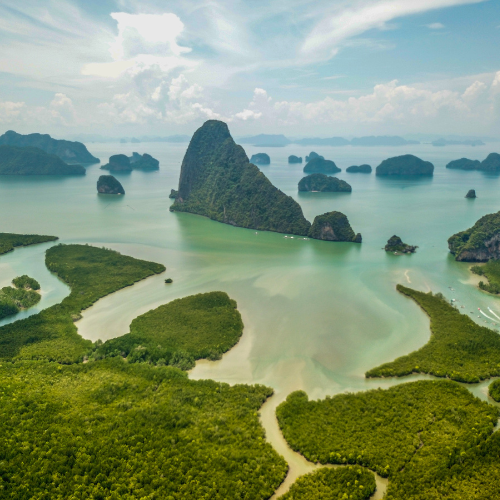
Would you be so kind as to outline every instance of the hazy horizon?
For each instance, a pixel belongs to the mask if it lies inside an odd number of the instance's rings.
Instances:
[[[84,134],[98,134],[115,137],[189,135],[207,119],[216,118],[228,122],[233,135],[283,134],[289,137],[347,137],[426,134],[500,137],[500,68],[496,49],[500,40],[500,4],[491,0],[341,0],[333,2],[300,0],[280,1],[218,0],[207,2],[184,0],[177,2],[119,0],[87,1],[79,0],[23,1],[0,0],[0,133],[10,129],[23,133],[40,132],[63,138]]]

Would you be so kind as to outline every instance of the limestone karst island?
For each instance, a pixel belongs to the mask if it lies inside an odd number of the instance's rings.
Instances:
[[[216,1],[189,0],[161,1],[2,0],[0,12],[0,500],[500,500],[500,61],[500,2],[492,0]]]

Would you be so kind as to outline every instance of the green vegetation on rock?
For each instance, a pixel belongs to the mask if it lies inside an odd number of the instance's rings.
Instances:
[[[4,145],[0,145],[0,175],[86,175],[86,169],[80,165],[69,165],[56,155],[47,153],[41,149],[30,147],[19,147]]]
[[[477,170],[481,162],[477,160],[472,160],[465,158],[460,159],[451,161],[446,166],[447,169],[472,170]]]
[[[290,155],[288,158],[288,163],[291,164],[302,163],[302,157],[299,157],[295,155]]]
[[[58,237],[54,236],[40,235],[26,235],[10,233],[0,233],[0,255],[8,252],[14,250],[14,248],[54,241],[58,240]]]
[[[236,309],[236,302],[223,292],[210,292],[177,299],[135,318],[130,325],[130,333],[118,338],[110,340],[98,347],[92,358],[97,359],[113,356],[124,356],[130,362],[147,362],[163,365],[172,365],[186,370],[192,368],[196,359],[207,358],[213,360],[218,359],[239,341],[243,328],[243,324],[239,313]]]
[[[488,282],[486,284],[482,281],[479,282],[479,288],[487,292],[494,294],[500,294],[500,261],[496,260],[489,260],[486,264],[478,266],[478,265],[471,267],[471,271],[476,274],[487,278]]]
[[[388,252],[410,253],[414,253],[418,247],[410,245],[403,243],[400,237],[393,235],[388,241],[384,249]]]
[[[173,189],[172,188],[169,196],[170,199],[176,199],[178,195],[178,191]]]
[[[38,148],[52,155],[56,155],[64,161],[74,163],[98,163],[100,160],[89,153],[85,145],[79,142],[52,139],[50,135],[36,133],[25,135],[19,134],[11,130],[0,136],[0,145],[14,146],[24,148]]]
[[[114,176],[110,175],[101,175],[97,182],[97,190],[99,194],[124,195],[125,191],[122,185]]]
[[[372,473],[361,467],[355,466],[350,466],[335,468],[323,468],[300,477],[296,481],[285,495],[281,496],[279,500],[365,500],[369,499],[376,489],[376,485],[374,477]]]
[[[298,190],[302,192],[351,192],[352,188],[346,181],[319,173],[313,173],[301,179],[298,184]]]
[[[159,169],[159,161],[150,155],[145,152],[142,156],[135,151],[129,159],[132,169],[136,170],[151,171]]]
[[[306,173],[314,173],[331,174],[340,172],[342,169],[338,168],[334,162],[330,160],[326,160],[322,157],[318,156],[310,159],[304,167],[303,172]]]
[[[22,309],[27,309],[37,304],[41,299],[40,295],[36,290],[40,289],[39,283],[34,279],[24,274],[23,276],[17,277],[12,281],[14,287],[3,287],[0,291],[0,319],[17,313]]]
[[[405,155],[389,158],[383,161],[376,169],[376,175],[379,176],[433,176],[434,165],[415,156],[410,154]]]
[[[132,172],[133,168],[130,161],[130,158],[123,154],[116,154],[118,155],[113,155],[109,157],[109,162],[99,168],[104,170],[108,170],[112,172]]]
[[[0,359],[37,359],[70,363],[79,362],[92,347],[92,343],[79,336],[72,318],[101,298],[109,294],[154,274],[162,273],[165,269],[163,265],[132,258],[111,250],[84,245],[55,245],[46,251],[46,265],[51,272],[55,273],[71,287],[71,293],[62,302],[25,319],[0,327]]]
[[[303,391],[293,392],[276,410],[278,422],[289,445],[312,462],[363,465],[390,479],[385,500],[461,500],[498,498],[500,491],[500,442],[498,433],[491,435],[498,418],[498,409],[476,398],[466,389],[452,381],[419,381],[398,385],[387,390],[378,389],[354,394],[339,394],[320,401],[310,401]]]
[[[271,161],[269,155],[265,153],[258,153],[253,155],[250,159],[250,163],[252,163],[256,165],[267,165],[271,163]]]
[[[496,153],[490,153],[485,160],[483,160],[477,169],[482,171],[492,173],[496,173],[500,172],[500,154]]]
[[[26,275],[22,275],[13,279],[12,282],[16,288],[21,288],[31,290],[40,290],[40,285],[38,281]]]
[[[307,236],[311,224],[304,217],[300,205],[294,200],[275,187],[258,168],[249,161],[242,147],[235,144],[225,123],[214,120],[209,120],[195,132],[184,158],[181,169],[178,195],[174,204],[170,207],[171,211],[189,212],[205,216],[217,221],[241,227]]]
[[[370,165],[366,164],[361,164],[363,165],[355,166],[351,166],[346,169],[346,172],[353,173],[368,173],[368,174],[372,172],[372,168]]]
[[[500,379],[497,379],[490,384],[488,390],[489,394],[496,402],[500,402]]]
[[[477,324],[467,316],[462,314],[445,300],[441,294],[424,293],[397,284],[397,290],[407,296],[412,298],[427,313],[430,318],[431,337],[428,343],[418,350],[368,371],[365,377],[399,377],[409,375],[413,373],[425,373],[440,377],[446,377],[460,382],[475,383],[491,377],[500,375],[500,336],[496,332]]]
[[[340,212],[335,211],[316,216],[310,230],[309,235],[311,238],[330,241],[340,241],[361,243],[361,236],[358,232],[357,236],[352,229],[346,216]]]
[[[227,499],[234,498],[254,500],[268,499],[286,476],[287,465],[266,440],[256,413],[273,391],[263,386],[230,385],[209,380],[192,381],[181,371],[171,367],[154,367],[144,364],[129,364],[117,359],[67,366],[42,362],[3,363],[0,368],[0,497],[22,500],[75,499]]]
[[[473,227],[452,236],[448,239],[448,244],[450,252],[454,255],[457,261],[484,262],[493,259],[500,259],[500,212],[485,215],[476,222]]]

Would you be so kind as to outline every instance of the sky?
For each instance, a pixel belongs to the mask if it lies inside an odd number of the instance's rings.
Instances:
[[[494,0],[72,0],[0,0],[0,133],[12,129],[22,133],[41,132],[61,137],[84,133],[118,137],[127,136],[190,134],[209,118],[227,121],[233,134],[282,133],[290,137],[321,137],[427,133],[500,136],[500,1]]]

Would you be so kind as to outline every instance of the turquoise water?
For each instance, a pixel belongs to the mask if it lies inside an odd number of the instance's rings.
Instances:
[[[500,179],[475,172],[448,171],[444,167],[448,161],[464,156],[481,159],[494,150],[493,146],[435,148],[427,144],[403,148],[313,148],[328,159],[332,159],[343,169],[352,164],[369,163],[374,167],[384,158],[410,152],[436,164],[434,178],[415,180],[378,178],[374,175],[339,173],[353,187],[353,193],[297,193],[303,165],[287,165],[288,154],[306,155],[312,148],[246,148],[249,155],[261,151],[271,155],[272,165],[260,167],[273,183],[300,203],[307,218],[333,209],[346,213],[355,231],[363,233],[362,245],[283,238],[283,235],[235,228],[189,214],[169,213],[169,190],[176,187],[185,145],[153,144],[88,144],[89,150],[103,160],[115,153],[148,152],[160,160],[160,172],[135,172],[117,176],[127,192],[124,197],[97,196],[95,184],[101,172],[98,165],[88,167],[86,177],[56,178],[1,177],[0,186],[1,231],[58,235],[62,242],[89,243],[112,248],[137,257],[165,263],[167,274],[152,278],[104,299],[87,311],[78,326],[83,337],[107,339],[126,333],[131,320],[144,311],[177,297],[210,290],[224,290],[237,300],[246,328],[241,342],[218,363],[200,362],[190,375],[196,378],[207,377],[230,382],[263,383],[274,387],[280,399],[294,389],[304,389],[314,398],[341,391],[391,385],[394,381],[366,381],[362,375],[368,369],[422,346],[429,337],[428,320],[415,304],[395,291],[398,282],[420,289],[438,291],[466,306],[464,313],[491,306],[500,316],[500,301],[477,290],[467,264],[456,263],[448,253],[446,239],[452,234],[470,226],[482,215],[500,210],[498,197]],[[50,244],[17,250],[0,258],[0,284],[7,284],[15,275],[27,273],[41,281],[43,291],[42,308],[57,302],[67,294],[69,289],[44,268],[43,253]],[[396,256],[380,250],[392,234],[400,235],[406,243],[419,245],[416,255]],[[470,201],[463,197],[469,189],[475,188],[479,198]],[[164,277],[173,277],[174,285],[165,286]]]

